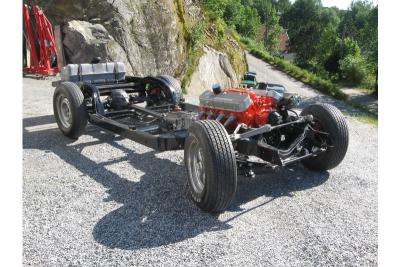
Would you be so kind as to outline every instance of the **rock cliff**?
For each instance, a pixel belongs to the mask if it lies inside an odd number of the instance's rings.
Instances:
[[[201,57],[199,61],[198,67],[191,77],[191,81],[188,86],[187,91],[194,95],[199,95],[205,90],[211,89],[213,84],[217,82],[220,83],[221,87],[224,88],[232,87],[236,83],[238,82],[238,78],[229,60],[228,56],[224,53],[219,52],[213,49],[208,47],[204,47],[204,53]]]
[[[76,63],[89,62],[94,57],[99,56],[106,60],[125,62],[128,74],[144,76],[145,75],[168,74],[181,79],[186,74],[189,54],[190,32],[191,28],[202,16],[199,0],[60,0],[26,0],[29,5],[37,4],[43,8],[48,18],[52,21],[53,25],[61,25],[62,30],[64,51],[67,63]],[[209,48],[205,48],[205,52],[196,71],[194,77],[198,80],[189,83],[189,92],[198,90],[198,88],[192,89],[202,83],[206,88],[211,82],[200,82],[207,72],[213,71],[212,77],[220,79],[215,81],[224,84],[230,84],[237,81],[237,72],[242,70],[242,67],[232,67],[223,49],[219,52]],[[241,58],[243,53],[239,48],[237,53]]]

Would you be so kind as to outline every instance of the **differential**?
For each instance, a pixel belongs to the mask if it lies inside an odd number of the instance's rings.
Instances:
[[[112,90],[111,95],[111,99],[110,104],[113,109],[118,110],[126,109],[129,105],[129,96],[125,90],[118,89],[116,90]]]

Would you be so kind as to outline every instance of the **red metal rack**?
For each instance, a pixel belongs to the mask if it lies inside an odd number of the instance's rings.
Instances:
[[[23,6],[23,17],[25,28],[24,34],[25,33],[30,53],[30,66],[23,69],[25,73],[29,73],[38,74],[44,76],[54,75],[60,71],[58,67],[54,67],[52,66],[56,58],[57,49],[52,25],[45,15],[42,9],[40,9],[36,4],[33,8],[33,12],[35,19],[35,32],[33,29],[29,8],[25,3]],[[37,42],[39,48],[37,50]]]

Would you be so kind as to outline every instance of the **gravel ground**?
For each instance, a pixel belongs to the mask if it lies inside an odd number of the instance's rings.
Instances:
[[[340,166],[329,172],[311,172],[296,165],[291,168],[265,172],[253,178],[239,177],[237,195],[229,210],[217,217],[201,212],[189,201],[186,191],[182,151],[161,153],[89,126],[85,135],[75,142],[65,138],[57,128],[52,113],[52,90],[49,80],[39,80],[24,78],[23,159],[24,182],[23,189],[24,220],[23,225],[24,265],[43,266],[272,266],[377,266],[377,128],[348,118],[351,139],[347,156]],[[320,95],[256,59],[249,58],[250,68],[256,70],[259,76],[266,75],[267,80],[283,83],[291,90],[306,96],[306,101],[323,101],[333,103],[347,111],[354,112],[341,103]]]

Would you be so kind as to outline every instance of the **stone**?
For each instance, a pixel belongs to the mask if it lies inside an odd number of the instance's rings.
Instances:
[[[65,55],[67,62],[74,63],[84,63],[91,62],[94,57],[100,57],[106,61],[119,61],[124,63],[127,69],[128,74],[132,72],[132,68],[127,60],[127,56],[124,50],[107,31],[103,25],[99,24],[94,24],[84,21],[73,20],[68,22],[66,26],[63,29],[64,38],[63,42]]]
[[[59,0],[30,0],[29,5],[38,4],[43,9],[53,25],[60,25],[63,33],[63,42],[66,58],[66,63],[77,63],[90,62],[94,56],[109,61],[120,61],[125,63],[127,75],[145,76],[167,74],[182,80],[188,70],[188,63],[190,39],[190,29],[200,21],[203,17],[200,0]],[[230,86],[237,82],[236,72],[242,73],[245,68],[245,59],[243,51],[238,44],[228,36],[229,48],[223,48],[223,54],[211,48],[204,48],[205,54],[200,60],[197,72],[193,75],[188,92],[195,92],[200,93],[201,88],[211,88],[212,84],[218,81],[224,86]]]
[[[193,73],[191,81],[187,89],[188,95],[199,95],[206,90],[211,90],[213,83],[219,83],[222,89],[234,87],[238,82],[238,78],[230,63],[228,56],[224,53],[215,50],[215,49],[208,47],[204,47],[204,55],[200,58],[198,66],[195,72]]]

